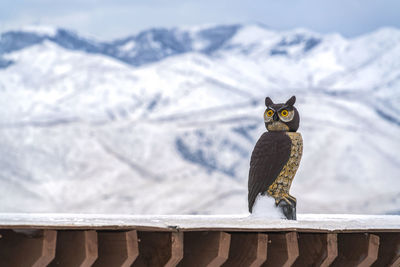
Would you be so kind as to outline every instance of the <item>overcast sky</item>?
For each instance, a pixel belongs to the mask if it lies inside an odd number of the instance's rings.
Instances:
[[[93,36],[102,39],[108,39],[125,36],[152,27],[163,27],[184,26],[221,23],[253,23],[257,22],[278,30],[302,27],[323,33],[330,32],[338,32],[347,37],[351,37],[383,27],[388,26],[400,28],[400,0],[249,0],[245,1],[233,0],[148,0],[144,1],[126,0],[1,0],[0,5],[0,30],[2,31],[27,25],[40,24],[57,26],[75,30],[82,34]]]

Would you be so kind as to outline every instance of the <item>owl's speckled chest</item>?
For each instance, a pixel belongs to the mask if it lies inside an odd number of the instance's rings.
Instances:
[[[275,181],[271,185],[267,190],[268,194],[272,196],[276,199],[280,199],[284,195],[289,194],[289,190],[293,179],[297,171],[302,155],[303,147],[303,143],[301,134],[296,132],[289,132],[285,133],[290,137],[292,143],[291,148],[290,156],[288,161],[282,169]]]

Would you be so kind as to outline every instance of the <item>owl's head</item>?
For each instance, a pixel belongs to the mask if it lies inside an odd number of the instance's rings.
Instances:
[[[274,104],[270,98],[266,96],[265,103],[267,108],[264,114],[265,125],[268,131],[285,131],[296,132],[299,126],[300,117],[297,109],[293,106],[296,100],[296,96],[293,96],[285,103]]]

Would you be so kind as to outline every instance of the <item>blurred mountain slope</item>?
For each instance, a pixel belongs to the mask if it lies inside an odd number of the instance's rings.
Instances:
[[[297,96],[301,119],[300,131],[304,140],[304,156],[291,191],[298,198],[299,212],[321,212],[398,213],[400,201],[400,161],[397,155],[400,148],[400,30],[387,28],[352,39],[346,39],[337,34],[323,35],[303,29],[281,32],[258,25],[218,25],[192,28],[152,29],[117,41],[99,42],[63,29],[24,29],[2,33],[0,41],[0,173],[1,211],[48,212],[75,212],[188,214],[205,213],[246,213],[247,176],[250,153],[256,141],[265,129],[263,123],[264,99],[267,95],[277,102],[286,101],[293,93]]]

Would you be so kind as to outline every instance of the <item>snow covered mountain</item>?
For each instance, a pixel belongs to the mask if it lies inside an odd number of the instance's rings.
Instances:
[[[0,41],[0,212],[89,212],[151,214],[246,213],[247,177],[250,153],[258,137],[265,131],[263,121],[264,99],[268,94],[274,101],[283,102],[295,93],[301,117],[300,130],[304,140],[304,155],[291,192],[297,197],[299,212],[400,213],[400,94],[400,30],[387,28],[352,39],[346,39],[337,34],[323,35],[303,29],[281,32],[258,25],[219,25],[190,28],[153,29],[116,41],[100,42],[63,29],[47,28],[28,28],[2,33]]]

